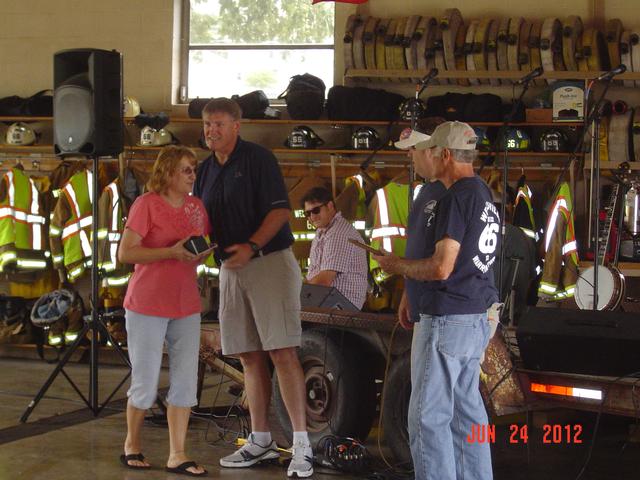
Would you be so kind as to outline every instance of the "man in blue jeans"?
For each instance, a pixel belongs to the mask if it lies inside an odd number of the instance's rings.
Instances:
[[[467,441],[473,430],[487,425],[488,419],[479,390],[479,360],[489,340],[487,310],[497,299],[492,270],[499,236],[499,218],[488,187],[473,171],[473,162],[477,157],[475,132],[469,125],[459,122],[447,122],[438,126],[429,139],[416,144],[412,158],[417,172],[424,178],[440,181],[447,190],[440,198],[431,199],[426,205],[413,205],[419,209],[409,223],[407,259],[392,255],[374,256],[384,271],[405,275],[408,281],[407,298],[399,308],[399,320],[405,327],[415,320],[411,357],[412,390],[408,418],[410,442],[416,480],[492,480],[490,449],[488,443],[472,443]]]

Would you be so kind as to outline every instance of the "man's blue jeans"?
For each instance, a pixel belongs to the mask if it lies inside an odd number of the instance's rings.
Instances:
[[[486,411],[479,391],[479,360],[489,340],[489,329],[487,314],[433,316],[420,314],[420,320],[414,327],[411,357],[411,373],[412,389],[409,407],[408,424],[411,451],[415,473],[415,480],[493,480],[490,449],[489,443],[469,443],[466,436],[472,433],[472,426],[486,426],[488,422]]]

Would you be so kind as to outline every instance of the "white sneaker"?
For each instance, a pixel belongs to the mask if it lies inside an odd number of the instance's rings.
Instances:
[[[247,443],[239,449],[233,453],[220,459],[219,462],[222,467],[233,468],[246,468],[262,461],[279,458],[280,454],[277,450],[277,445],[274,440],[269,444],[265,446],[260,445],[254,441],[252,433],[247,439]]]
[[[300,444],[292,446],[293,454],[287,472],[288,477],[295,477],[302,478],[310,477],[313,473],[313,453],[312,449],[309,445]]]

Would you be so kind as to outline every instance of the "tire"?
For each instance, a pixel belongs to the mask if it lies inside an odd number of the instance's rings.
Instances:
[[[391,450],[397,464],[411,463],[411,456],[409,444],[409,437],[407,428],[409,401],[411,389],[410,354],[405,354],[393,361],[386,380],[384,404],[382,408],[383,414],[382,424],[383,428],[385,443]]]
[[[328,332],[317,330],[307,330],[302,332],[302,340],[299,355],[304,374],[307,424],[310,441],[315,448],[319,440],[326,435],[347,436],[364,440],[370,431],[376,411],[376,394],[374,370],[366,360],[367,356],[364,347],[346,335],[342,340],[340,332]],[[285,435],[288,439],[292,438],[292,429],[289,417],[281,395],[276,374],[274,373],[272,382],[273,388],[273,405],[277,419],[281,425]]]

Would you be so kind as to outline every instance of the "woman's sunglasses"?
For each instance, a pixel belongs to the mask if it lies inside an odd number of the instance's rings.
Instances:
[[[319,205],[308,210],[304,210],[304,214],[307,218],[311,216],[312,214],[316,215],[320,213],[321,208],[326,205],[328,204],[326,203],[322,203],[324,204]]]

